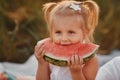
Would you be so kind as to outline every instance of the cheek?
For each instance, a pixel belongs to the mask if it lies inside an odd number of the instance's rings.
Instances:
[[[80,35],[81,41],[84,37],[84,34],[81,30],[79,37]]]
[[[52,37],[53,41],[53,42],[58,43],[59,43],[59,38],[55,36]]]
[[[78,41],[82,42],[84,38],[82,34],[81,33],[76,36],[76,41]]]
[[[82,35],[80,35],[80,41],[83,41],[84,40],[84,36]]]
[[[83,42],[83,38],[79,38],[79,41],[82,42]]]

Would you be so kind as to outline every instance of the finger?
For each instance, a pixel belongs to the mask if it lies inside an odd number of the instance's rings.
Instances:
[[[43,44],[39,45],[36,45],[34,49],[35,54],[37,54],[40,49],[41,48]]]
[[[37,50],[35,51],[39,52],[39,51],[44,44],[39,44],[41,45],[37,45]]]
[[[36,46],[37,50],[36,48],[35,55],[38,59],[43,57],[43,55],[42,54],[45,46],[43,45],[39,46]]]
[[[47,51],[43,50],[41,56],[44,56],[46,52]]]
[[[35,46],[34,51],[35,55],[38,51],[38,46]]]
[[[38,46],[35,46],[35,50],[34,53],[37,58],[38,55]]]
[[[79,64],[82,65],[83,63],[83,59],[80,55],[79,57]]]
[[[78,55],[77,55],[73,56],[75,57],[75,64],[79,64],[79,60],[80,62],[79,57]]]
[[[71,65],[74,65],[75,63],[75,55],[73,55],[70,60],[71,61]]]
[[[71,64],[70,56],[67,61],[69,67]]]
[[[37,53],[39,54],[37,55],[42,55],[43,51],[44,51],[45,47],[43,44],[40,49],[39,49]]]
[[[36,57],[40,64],[41,63],[45,62],[44,56],[45,52],[45,51],[46,50],[43,50],[40,55],[36,55]]]

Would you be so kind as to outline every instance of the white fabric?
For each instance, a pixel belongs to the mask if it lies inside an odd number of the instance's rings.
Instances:
[[[107,55],[97,54],[98,59],[99,63],[99,67],[100,67],[115,57],[120,56],[120,50],[114,50],[110,52],[109,55]]]
[[[36,75],[37,67],[37,61],[34,55],[32,55],[25,63],[21,64],[16,63],[6,62],[0,63],[0,71],[4,72],[2,71],[4,71],[15,76],[35,76]]]
[[[118,57],[113,58],[111,61],[110,61],[105,64],[100,68],[96,77],[96,80],[120,80],[120,56]]]
[[[51,75],[50,76],[50,80],[72,80],[70,72],[68,67],[61,67],[50,64]]]

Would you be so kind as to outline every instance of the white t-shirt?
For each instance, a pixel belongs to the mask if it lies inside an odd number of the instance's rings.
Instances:
[[[95,80],[120,80],[120,56],[118,57],[116,57],[102,66],[99,70]]]
[[[51,72],[50,76],[50,80],[72,80],[71,75],[69,68],[70,67],[63,67],[57,66],[50,64],[50,68]]]

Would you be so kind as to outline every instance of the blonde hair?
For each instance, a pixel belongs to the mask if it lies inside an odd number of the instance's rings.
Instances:
[[[65,1],[57,2],[58,3],[53,2],[47,3],[43,5],[43,9],[46,22],[47,22],[48,30],[50,33],[51,36],[51,33],[53,26],[54,19],[58,17],[67,17],[65,16],[69,17],[76,16],[83,19],[83,21],[81,20],[83,22],[81,22],[83,26],[82,26],[81,30],[82,28],[83,32],[88,34],[86,38],[85,39],[86,41],[90,41],[93,42],[94,40],[93,36],[95,28],[96,27],[98,23],[99,12],[99,8],[97,4],[97,3],[91,0],[81,2],[77,1],[69,0],[63,0]],[[81,9],[81,12],[79,13],[72,9],[70,9],[70,5],[73,3],[79,5]]]

